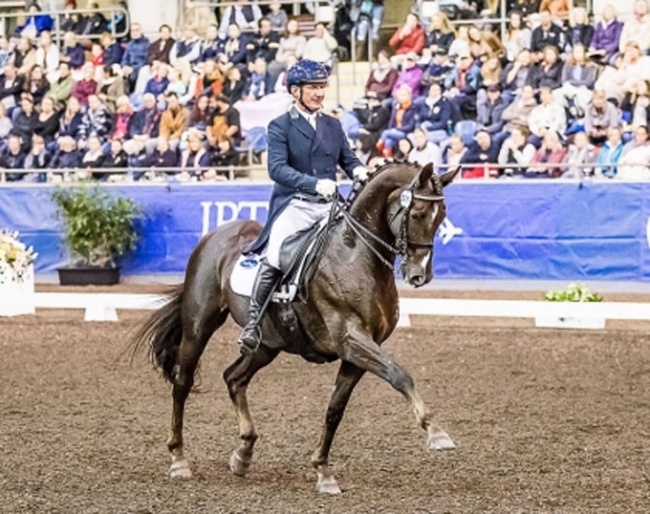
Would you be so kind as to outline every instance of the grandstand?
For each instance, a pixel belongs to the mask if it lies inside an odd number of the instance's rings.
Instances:
[[[340,119],[359,157],[370,165],[392,157],[445,166],[461,164],[463,179],[562,178],[641,179],[650,178],[648,128],[650,86],[650,18],[645,0],[630,4],[620,16],[612,5],[571,5],[568,0],[459,3],[443,1],[354,0],[318,2],[169,2],[170,11],[177,12],[176,22],[151,28],[151,19],[138,19],[142,4],[107,1],[83,4],[70,0],[60,3],[4,2],[0,16],[3,33],[0,45],[0,182],[60,182],[82,178],[103,181],[210,181],[265,178],[266,127],[269,121],[286,110],[292,101],[283,84],[286,69],[302,57],[326,62],[333,73],[326,111]]]

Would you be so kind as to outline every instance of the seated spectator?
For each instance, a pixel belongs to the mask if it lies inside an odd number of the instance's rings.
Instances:
[[[393,97],[400,88],[406,85],[411,89],[412,98],[414,99],[420,96],[420,91],[422,74],[422,70],[417,65],[418,55],[412,52],[405,56],[401,66],[402,68],[393,87],[392,93]]]
[[[164,137],[159,137],[157,140],[156,147],[152,153],[146,158],[145,165],[150,168],[167,168],[166,174],[174,174],[169,169],[178,167],[179,163],[179,160],[177,151],[170,148],[169,141]]]
[[[556,178],[562,175],[563,169],[560,165],[564,160],[566,155],[566,151],[562,145],[558,133],[549,130],[545,134],[543,139],[541,148],[536,152],[533,158],[532,163],[524,177],[528,178]]]
[[[99,138],[93,135],[88,138],[85,153],[83,154],[81,166],[87,169],[87,171],[92,172],[92,178],[97,179],[104,178],[105,175],[100,173],[94,173],[94,171],[102,167],[105,159],[105,155],[102,147],[102,143]]]
[[[34,108],[34,104],[32,96],[28,93],[23,93],[21,96],[20,108],[17,115],[13,117],[13,132],[19,136],[25,145],[24,150],[28,150],[31,139],[38,121],[38,115]]]
[[[159,132],[160,137],[168,141],[171,148],[176,151],[182,135],[187,125],[189,114],[188,109],[182,106],[179,101],[178,96],[174,93],[170,93],[166,96],[167,108],[162,114],[161,117]]]
[[[366,96],[367,104],[367,109],[361,121],[361,126],[359,130],[359,137],[364,136],[375,147],[383,131],[387,129],[390,121],[391,115],[390,111],[384,106],[378,95],[374,92],[368,92]],[[373,156],[372,154],[369,158]]]
[[[307,40],[303,54],[303,58],[330,65],[332,64],[332,57],[334,50],[338,47],[338,43],[334,37],[329,32],[325,24],[320,22],[315,25],[315,32],[313,36]]]
[[[532,162],[536,151],[533,145],[527,142],[530,134],[527,128],[522,126],[515,126],[512,130],[509,138],[504,141],[501,147],[498,157],[498,163],[502,166],[507,166],[499,170],[499,176],[511,177],[515,176],[520,177],[524,175],[528,167]]]
[[[187,91],[187,85],[183,79],[180,73],[176,67],[171,67],[169,74],[169,84],[165,93],[173,92],[177,94],[180,98],[186,95]]]
[[[180,160],[181,176],[184,179],[191,178],[189,179],[200,180],[203,174],[207,171],[206,169],[210,164],[210,156],[203,144],[201,137],[198,133],[190,132],[188,139],[188,148],[182,152]]]
[[[58,73],[60,53],[58,46],[52,41],[52,37],[50,31],[46,31],[41,33],[35,55],[35,63],[39,66],[44,69],[47,78],[49,82],[55,82],[58,78]]]
[[[454,67],[444,50],[439,49],[433,56],[431,60],[425,68],[421,79],[421,83],[424,88],[428,88],[431,84],[436,83],[442,85]]]
[[[222,94],[228,98],[232,105],[242,99],[247,82],[243,80],[241,72],[239,68],[233,67],[226,72],[226,77],[223,83]],[[204,94],[198,98],[204,97],[206,95]]]
[[[88,99],[91,95],[95,95],[97,92],[98,85],[94,78],[95,73],[94,66],[90,63],[86,63],[83,67],[83,78],[77,81],[72,88],[71,96],[76,98],[82,106],[86,106],[88,103]]]
[[[81,29],[80,36],[97,36],[103,33],[107,30],[107,21],[104,15],[100,12],[98,3],[89,1],[88,8],[95,11],[89,14],[84,20]],[[88,38],[85,46],[90,46]]]
[[[598,165],[595,170],[595,175],[613,179],[617,174],[617,169],[616,165],[619,161],[623,150],[622,135],[620,128],[610,128],[608,132],[608,138],[598,153],[596,161]]]
[[[269,66],[269,72],[276,80],[282,72],[287,71],[287,62],[290,56],[298,60],[302,58],[306,42],[305,37],[301,35],[299,25],[297,19],[290,19],[287,24],[285,32],[283,36],[280,40],[279,47],[274,60]]]
[[[481,83],[483,89],[493,85],[499,85],[501,77],[502,71],[499,59],[495,57],[491,57],[486,59],[480,69]]]
[[[438,12],[433,15],[431,19],[430,31],[427,36],[425,45],[434,54],[441,50],[447,54],[452,43],[455,38],[455,34],[449,20],[444,12]]]
[[[511,98],[520,93],[524,86],[531,84],[534,77],[534,65],[532,64],[531,55],[528,50],[522,50],[516,57],[514,61],[508,64],[502,72],[500,83],[502,84],[504,93],[506,96]]]
[[[245,69],[246,65],[246,47],[248,40],[248,36],[242,33],[240,27],[236,24],[230,24],[228,28],[228,36],[223,44],[220,54],[226,56],[230,65]]]
[[[215,7],[215,6],[208,3],[195,0],[186,0],[181,3],[183,8],[183,20],[187,23],[193,24],[198,34],[204,34],[208,27],[218,21],[215,15],[220,13]]]
[[[573,47],[578,44],[582,45],[586,50],[590,46],[594,33],[594,28],[589,23],[587,12],[584,7],[574,7],[571,11],[570,15],[568,33],[568,43]]]
[[[20,99],[20,96],[24,89],[24,78],[19,75],[17,70],[13,63],[7,63],[4,68],[4,79],[0,83],[0,101],[4,104],[5,108],[10,109],[14,108],[18,103]]]
[[[410,154],[413,149],[413,144],[406,136],[397,142],[397,147],[396,147],[394,155],[392,156],[394,160],[401,161],[407,161]]]
[[[4,36],[0,35],[0,69],[4,69],[5,65],[13,61],[14,55],[14,50],[12,46],[10,46],[8,39]]]
[[[385,99],[391,96],[395,84],[398,78],[398,73],[392,65],[388,54],[384,49],[378,53],[377,62],[366,83],[365,90],[366,94],[371,91],[376,93],[381,100]]]
[[[222,95],[215,96],[215,111],[212,113],[210,122],[206,130],[207,139],[209,144],[214,146],[218,140],[224,137],[231,138],[237,147],[241,141],[241,132],[240,113],[230,103],[226,97]]]
[[[617,20],[617,13],[612,5],[606,5],[603,10],[602,15],[602,20],[596,24],[595,31],[589,49],[589,55],[593,58],[598,58],[605,63],[613,64],[614,57],[618,54],[620,38],[623,27],[623,23]]]
[[[537,104],[532,86],[527,85],[522,88],[521,92],[509,106],[502,112],[502,118],[505,123],[504,132],[511,132],[515,126],[519,126],[528,127],[529,119],[533,110]]]
[[[42,170],[49,169],[52,158],[48,151],[46,150],[45,141],[40,135],[36,134],[32,136],[31,143],[31,150],[26,154],[24,162],[24,169],[29,170]],[[47,182],[47,174],[43,172],[35,175],[28,176],[26,180],[35,180],[38,182]]]
[[[198,62],[201,55],[201,47],[202,43],[193,25],[187,25],[183,32],[183,37],[177,40],[172,47],[169,56],[170,64],[175,64],[178,59],[182,58],[186,60],[191,64]]]
[[[648,126],[648,107],[650,107],[650,84],[646,80],[641,80],[637,82],[632,82],[628,85],[628,89],[619,107],[622,112],[622,118],[624,125],[634,127],[642,125]]]
[[[475,136],[475,140],[461,159],[460,162],[463,166],[461,174],[462,178],[487,178],[499,175],[496,166],[490,166],[498,163],[499,149],[498,145],[493,141],[489,133],[483,129],[479,129]]]
[[[449,140],[449,144],[443,154],[444,163],[447,167],[447,169],[451,170],[460,165],[462,160],[467,152],[467,149],[461,137],[457,135],[452,135]]]
[[[152,77],[147,82],[144,92],[152,94],[158,101],[164,99],[164,94],[169,85],[168,73],[169,69],[168,66],[162,63],[157,62],[151,67],[152,73]]]
[[[121,65],[124,53],[124,49],[120,43],[115,41],[111,34],[105,31],[100,37],[99,41],[104,50],[103,57],[104,65],[112,66]]]
[[[17,134],[11,134],[8,139],[7,148],[0,153],[0,169],[11,170],[23,170],[26,154],[23,148],[23,143],[21,137]],[[5,179],[9,182],[22,181],[25,175],[22,173],[5,173]]]
[[[555,102],[553,96],[551,89],[548,87],[541,87],[540,94],[541,103],[532,110],[529,118],[528,123],[532,136],[536,137],[538,142],[541,142],[547,132],[558,133],[564,133],[566,130],[566,116],[564,108]]]
[[[170,26],[166,24],[162,24],[159,29],[159,39],[150,44],[147,54],[147,64],[151,66],[154,62],[158,62],[169,65],[171,65],[170,54],[175,42],[174,38],[172,36],[172,30]]]
[[[398,64],[403,60],[403,57],[410,53],[421,54],[425,44],[425,32],[419,21],[418,17],[412,13],[408,13],[405,24],[398,28],[390,39],[389,44],[394,50],[394,62]]]
[[[218,95],[222,93],[223,89],[223,75],[221,71],[214,60],[208,59],[202,66],[202,71],[197,75],[194,90],[195,101],[200,95]],[[225,57],[221,55],[220,59],[225,59]]]
[[[218,140],[216,149],[211,153],[210,160],[210,165],[218,169],[214,170],[209,170],[203,174],[203,179],[212,179],[219,176],[228,177],[230,171],[226,168],[237,166],[239,162],[239,155],[233,145],[233,141],[225,137]]]
[[[505,49],[499,37],[497,36],[489,30],[480,30],[475,25],[471,25],[468,32],[470,48],[470,52],[476,60],[484,61],[491,58],[496,58],[500,60],[505,57]]]
[[[406,84],[396,91],[395,95],[395,99],[389,124],[387,129],[382,133],[378,144],[378,148],[384,157],[391,158],[393,150],[399,140],[407,137],[416,127],[416,111],[412,103],[411,89]]]
[[[470,51],[469,38],[469,27],[466,25],[460,25],[457,30],[456,37],[452,43],[449,49],[448,55],[453,58],[457,58],[460,54],[466,54],[471,55]]]
[[[634,17],[629,19],[624,23],[619,40],[619,51],[624,52],[628,43],[633,41],[638,44],[643,54],[649,49],[650,41],[648,35],[650,32],[650,18],[648,15],[648,6],[645,0],[637,0],[634,4]]]
[[[117,76],[113,67],[106,65],[103,68],[103,76],[101,82],[98,87],[97,95],[104,104],[111,114],[115,113],[117,108],[116,104],[117,100],[125,94],[124,86],[124,82],[121,77]]]
[[[515,10],[510,12],[508,25],[504,39],[504,45],[506,53],[506,59],[512,63],[516,60],[518,55],[525,50],[530,50],[532,33],[530,29],[524,25],[521,12]]]
[[[84,112],[79,130],[79,138],[80,148],[84,147],[83,143],[93,136],[98,138],[103,142],[107,139],[113,126],[113,122],[111,114],[96,95],[91,95],[88,99],[88,105]]]
[[[53,19],[48,15],[38,14],[43,11],[37,2],[33,2],[29,5],[28,10],[29,16],[26,16],[25,23],[16,29],[16,34],[21,37],[26,37],[31,39],[35,39],[42,34],[43,31],[51,31],[53,27]]]
[[[129,125],[129,134],[128,138],[136,138],[144,140],[154,139],[158,137],[159,133],[160,120],[162,114],[158,108],[155,97],[150,94],[143,95],[143,105],[142,109],[134,114],[131,119]]]
[[[432,142],[427,140],[427,135],[426,131],[420,128],[416,128],[413,132],[412,140],[413,140],[414,147],[409,154],[408,159],[410,161],[424,166],[430,163],[434,164],[434,169],[438,173],[442,163],[442,156],[440,148]]]
[[[554,91],[556,102],[572,110],[573,118],[582,118],[587,105],[591,99],[597,71],[595,66],[589,61],[585,51],[585,47],[581,43],[576,43],[573,47],[569,58],[564,66],[562,74],[562,86]]]
[[[38,105],[49,90],[50,85],[44,74],[43,68],[38,65],[34,65],[31,70],[26,80],[24,91],[30,93],[34,99],[34,103]]]
[[[554,18],[565,17],[569,16],[569,0],[542,0],[540,4],[540,12],[548,10]]]
[[[58,139],[58,152],[54,154],[51,163],[51,167],[54,169],[75,169],[81,167],[81,154],[77,149],[75,140],[70,136],[63,136]]]
[[[427,133],[428,140],[434,143],[439,144],[447,140],[450,129],[453,125],[452,117],[453,109],[450,101],[443,96],[443,91],[440,84],[434,83],[429,88],[428,95],[423,102],[417,103],[417,120],[420,125]]]
[[[376,149],[376,144],[373,140],[368,134],[360,133],[359,136],[355,142],[354,152],[356,156],[361,162],[364,165],[368,165],[371,159],[378,156],[378,153]]]
[[[259,57],[264,58],[268,65],[274,60],[280,45],[280,35],[272,30],[271,21],[267,18],[261,18],[258,23],[258,30],[248,42],[246,46],[247,54],[247,61],[252,62]]]
[[[61,62],[59,65],[58,78],[55,82],[51,83],[48,95],[52,97],[57,103],[57,109],[62,108],[71,96],[74,85],[74,81],[71,72],[69,63],[65,62]]]
[[[204,37],[200,44],[200,49],[199,62],[203,62],[208,59],[216,60],[220,54],[223,42],[218,38],[218,27],[212,23],[206,29]]]
[[[560,58],[558,50],[553,46],[546,46],[543,51],[543,58],[532,70],[532,76],[529,80],[535,89],[539,89],[542,87],[547,87],[551,89],[558,89],[562,84],[562,78],[563,64]]]
[[[149,40],[143,35],[141,25],[134,22],[131,26],[131,39],[127,44],[121,61],[122,75],[128,79],[129,86],[131,92],[133,90],[141,68],[146,65],[149,46]]]
[[[118,139],[112,139],[110,146],[110,151],[106,154],[102,163],[102,168],[106,168],[123,169],[127,168],[128,161],[128,157],[125,151],[124,152],[122,141]]]
[[[566,38],[562,28],[553,22],[553,17],[549,11],[545,10],[540,13],[540,25],[532,31],[531,44],[531,51],[535,60],[541,60],[546,47],[554,47],[558,55],[563,51],[566,44]]]
[[[464,53],[458,56],[456,65],[452,72],[448,75],[444,85],[447,95],[455,106],[461,113],[464,119],[471,117],[476,105],[476,97],[480,84],[480,71],[469,53]]]
[[[267,63],[263,58],[259,58],[254,61],[253,70],[246,82],[242,96],[242,100],[247,101],[258,101],[267,95],[273,93],[272,79],[267,70]]]
[[[92,64],[95,69],[95,76],[99,79],[103,71],[104,63],[104,51],[102,47],[99,42],[92,42],[90,50],[90,58],[89,62]]]
[[[18,74],[25,77],[36,63],[36,51],[34,48],[30,39],[25,37],[21,37],[18,42],[14,51],[14,64],[18,70]]]
[[[71,96],[67,103],[66,108],[59,120],[59,130],[58,134],[59,138],[69,136],[75,141],[79,136],[80,129],[83,116],[80,105],[77,99]]]
[[[594,146],[590,144],[588,136],[583,132],[578,132],[574,137],[574,142],[569,146],[568,151],[565,157],[564,164],[568,165],[563,169],[562,178],[575,178],[592,176],[594,173],[594,164],[596,161],[596,156],[597,152]]]
[[[106,25],[106,29],[109,33],[113,31],[117,34],[129,33],[129,20],[128,15],[129,11],[127,1],[125,0],[117,0],[116,5],[117,9],[108,21]],[[128,37],[122,37],[122,41],[128,40]]]
[[[72,32],[66,32],[64,36],[63,45],[59,58],[60,62],[66,62],[72,70],[80,70],[85,62],[85,49],[77,41],[77,36]]]
[[[634,139],[626,144],[623,149],[621,156],[618,162],[616,178],[623,180],[647,180],[650,176],[650,168],[648,165],[650,162],[650,144],[648,136],[648,128],[644,126],[640,126],[635,129],[634,134]]]
[[[124,150],[127,155],[127,167],[129,170],[129,174],[135,181],[139,181],[145,176],[148,157],[145,139],[137,138],[128,141],[124,143]]]
[[[4,144],[12,129],[13,129],[13,125],[12,121],[6,114],[6,109],[3,103],[0,101],[0,148],[4,147]]]
[[[128,96],[123,95],[116,100],[116,113],[111,131],[110,139],[113,141],[123,141],[127,139],[131,133],[131,122],[134,112],[130,100]]]
[[[507,104],[501,96],[500,88],[498,84],[493,84],[487,87],[487,98],[482,102],[477,105],[477,122],[483,129],[487,131],[499,146],[505,138],[500,134],[505,124],[502,116]]]
[[[64,33],[67,32],[71,32],[75,34],[81,34],[85,20],[84,16],[75,12],[69,12],[72,11],[77,10],[77,4],[76,0],[66,0],[64,8],[64,12],[60,22],[60,31]]]
[[[624,54],[616,57],[614,66],[606,66],[599,76],[595,85],[595,89],[603,89],[606,93],[606,97],[617,102],[621,102],[627,90],[631,84],[648,78],[648,70],[650,66],[650,58],[642,55],[639,44],[631,40],[626,46]]]
[[[607,138],[607,133],[610,128],[619,127],[619,111],[614,105],[608,102],[604,91],[600,90],[594,91],[592,101],[587,105],[585,120],[585,130],[589,137],[591,143],[597,145],[604,143]]]
[[[56,135],[59,131],[59,122],[60,114],[55,109],[55,100],[49,96],[47,96],[42,100],[40,113],[38,113],[37,119],[33,129],[35,133],[44,139],[45,143],[50,143],[55,140]]]
[[[269,7],[270,11],[265,15],[269,20],[271,24],[271,27],[274,32],[279,34],[285,31],[288,21],[288,17],[286,11],[282,8],[282,4],[279,2],[270,2]]]
[[[259,20],[263,17],[259,6],[256,3],[245,0],[237,0],[238,3],[229,5],[225,10],[221,19],[221,24],[219,28],[219,38],[226,39],[231,25],[235,22],[242,30],[251,31],[255,29]]]
[[[205,133],[206,128],[210,122],[211,112],[209,106],[208,96],[202,94],[198,99],[193,106],[189,116],[188,125],[188,129],[197,131],[201,133]]]

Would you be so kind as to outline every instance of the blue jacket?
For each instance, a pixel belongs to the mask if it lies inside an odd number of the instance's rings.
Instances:
[[[44,31],[51,31],[53,27],[53,21],[51,17],[47,15],[37,15],[35,16],[28,16],[25,21],[24,25],[21,26],[16,29],[16,33],[20,35],[24,29],[28,27],[29,25],[33,25],[38,36]]]
[[[412,103],[405,111],[402,119],[402,123],[401,127],[397,127],[397,105],[398,104],[394,103],[391,112],[391,116],[388,128],[390,129],[397,128],[403,132],[409,134],[415,130],[416,126],[416,108]]]
[[[72,69],[80,69],[85,63],[85,52],[84,47],[77,43],[74,47],[70,47],[64,46],[61,53],[65,56],[70,58],[69,64]]]
[[[143,36],[137,39],[132,39],[127,45],[122,60],[121,65],[130,67],[137,71],[147,63],[148,49],[150,44],[149,39]]]
[[[317,115],[317,128],[315,132],[308,121],[293,106],[290,111],[273,120],[269,125],[268,134],[268,166],[269,176],[275,183],[271,197],[268,220],[258,239],[247,251],[253,253],[260,252],[266,244],[272,224],[297,193],[316,196],[315,186],[319,179],[334,179],[339,165],[350,178],[354,169],[362,164],[350,148],[340,122],[335,118],[322,114]]]
[[[115,42],[108,46],[104,51],[103,60],[105,65],[121,64],[124,52],[124,49],[119,43]]]
[[[427,131],[442,130],[447,131],[449,123],[452,119],[452,106],[451,101],[444,97],[442,97],[431,107],[424,101],[420,102],[416,102],[417,108],[416,116],[418,125],[427,122]]]

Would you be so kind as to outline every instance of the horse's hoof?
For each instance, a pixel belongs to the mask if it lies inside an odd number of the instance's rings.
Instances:
[[[229,465],[231,472],[237,476],[242,477],[246,475],[249,470],[251,463],[250,461],[244,461],[238,454],[235,450],[231,455],[229,461]]]
[[[444,432],[438,432],[430,436],[428,440],[428,449],[431,451],[437,451],[452,450],[456,448],[456,446],[450,437]]]
[[[175,479],[190,479],[192,476],[192,472],[188,461],[184,459],[174,462],[171,466],[169,472],[170,478]]]
[[[317,485],[316,487],[318,492],[323,494],[336,495],[341,494],[341,490],[338,485],[334,477],[332,476],[327,477],[323,477],[319,475]]]

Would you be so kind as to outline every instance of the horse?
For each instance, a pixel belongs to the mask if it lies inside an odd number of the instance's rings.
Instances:
[[[417,392],[413,379],[381,346],[397,326],[399,305],[395,276],[395,258],[401,257],[401,274],[408,284],[419,288],[433,279],[433,242],[436,231],[446,215],[443,188],[453,181],[459,169],[440,175],[435,174],[432,163],[425,166],[399,161],[389,161],[377,168],[333,218],[320,259],[307,285],[305,299],[292,305],[312,349],[324,362],[341,361],[318,446],[310,459],[317,475],[316,490],[321,493],[338,495],[341,491],[329,465],[329,453],[335,434],[353,390],[365,373],[369,372],[386,381],[409,401],[419,424],[427,433],[428,450],[450,450],[456,447],[450,436],[433,422],[431,413]],[[190,256],[183,284],[174,290],[169,301],[149,317],[132,337],[133,350],[148,345],[150,358],[172,385],[173,408],[170,436],[167,443],[171,456],[169,475],[173,478],[191,478],[192,472],[183,449],[183,419],[186,400],[193,386],[199,360],[210,338],[230,315],[242,327],[247,320],[248,298],[234,293],[230,284],[231,272],[239,257],[261,232],[261,225],[250,219],[223,224],[203,237]],[[279,303],[270,303],[262,319],[263,342],[255,352],[241,355],[222,374],[238,418],[240,443],[230,456],[229,466],[234,475],[243,476],[249,471],[258,434],[247,401],[247,386],[256,373],[273,362],[281,351],[300,353],[300,347],[290,343],[295,335],[282,322]]]

